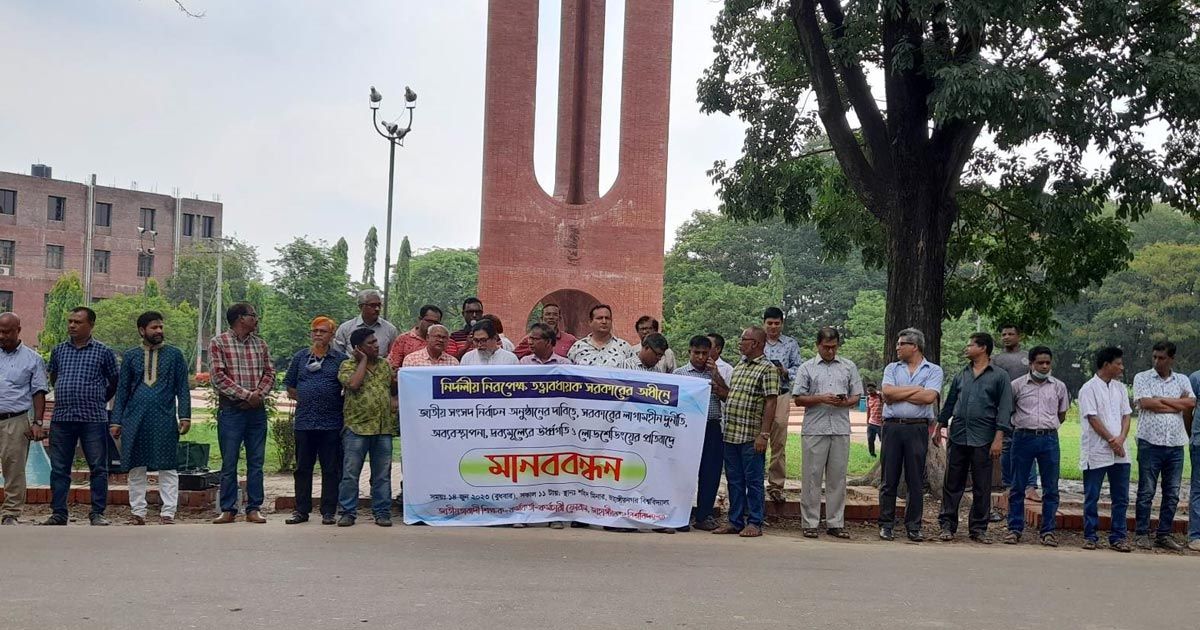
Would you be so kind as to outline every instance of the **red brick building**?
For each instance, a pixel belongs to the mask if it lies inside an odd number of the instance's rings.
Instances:
[[[551,195],[541,188],[534,174],[534,126],[539,0],[492,0],[489,6],[485,98],[485,122],[479,292],[486,309],[507,322],[524,323],[538,303],[556,302],[562,309],[564,329],[586,335],[588,309],[597,302],[613,305],[616,334],[632,338],[635,318],[645,313],[661,318],[666,177],[673,8],[672,0],[641,0],[625,2],[618,175],[610,191],[599,191],[600,121],[603,68],[605,2],[597,0],[563,1],[562,8],[555,185]]]
[[[49,166],[35,165],[30,175],[0,172],[0,312],[12,311],[22,318],[23,342],[34,347],[37,333],[43,328],[45,299],[57,278],[69,271],[78,272],[93,301],[119,293],[132,293],[141,289],[148,277],[163,283],[172,274],[177,251],[188,249],[195,240],[221,236],[222,210],[221,203],[94,185],[95,175],[89,184],[51,179]]]

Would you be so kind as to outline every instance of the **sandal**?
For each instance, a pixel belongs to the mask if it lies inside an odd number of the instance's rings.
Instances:
[[[750,524],[743,529],[739,535],[741,537],[758,537],[762,536],[762,532],[761,528],[755,525]]]
[[[814,539],[819,537],[819,531],[815,528],[809,528],[803,530],[803,536],[807,538],[812,538]]]
[[[1097,542],[1092,540],[1086,540],[1082,546],[1082,549],[1087,550],[1093,550],[1097,549]]]
[[[1110,547],[1116,551],[1124,553],[1132,552],[1133,548],[1128,539],[1122,539],[1110,544]]]
[[[1050,547],[1058,547],[1059,543],[1053,533],[1047,533],[1040,536],[1040,541],[1042,545]]]
[[[1005,544],[1011,545],[1015,545],[1019,543],[1022,534],[1009,530],[1005,535],[1002,541]],[[1045,538],[1043,535],[1043,544],[1045,544]],[[1057,546],[1057,543],[1054,545]]]
[[[736,534],[740,534],[742,530],[736,528],[729,524],[725,524],[716,529],[711,532],[713,534],[729,535]]]
[[[831,528],[827,530],[827,534],[836,538],[843,539],[847,539],[851,538],[850,534],[843,528]]]

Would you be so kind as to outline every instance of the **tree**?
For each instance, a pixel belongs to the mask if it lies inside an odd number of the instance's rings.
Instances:
[[[213,241],[201,239],[195,242],[191,247],[180,252],[176,271],[166,281],[164,295],[170,303],[176,305],[186,302],[199,305],[200,293],[204,292],[204,331],[222,330],[225,325],[224,314],[215,312],[217,289],[215,285],[217,273],[217,247],[221,245]],[[234,238],[227,238],[224,243],[224,252],[222,257],[223,299],[225,306],[246,299],[248,288],[251,282],[261,282],[257,251],[252,245]]]
[[[193,365],[196,348],[196,330],[197,312],[186,302],[174,306],[163,296],[157,294],[157,285],[152,278],[141,293],[131,294],[116,294],[96,304],[97,322],[92,334],[112,348],[119,356],[127,350],[138,347],[143,343],[136,325],[138,316],[147,311],[157,311],[163,315],[164,327],[167,343],[176,347],[182,352],[189,366]]]
[[[311,242],[299,236],[286,245],[276,248],[277,258],[270,261],[276,267],[271,290],[263,290],[260,318],[261,333],[271,349],[276,365],[285,365],[293,352],[306,344],[310,319],[320,315],[328,316],[340,322],[350,318],[355,312],[355,305],[351,295],[345,259],[339,251],[339,246],[328,247],[323,241]]]
[[[667,260],[664,279],[663,328],[670,346],[676,349],[676,355],[681,357],[681,349],[687,349],[690,336],[718,332],[728,341],[726,350],[736,352],[736,341],[744,328],[759,323],[764,305],[770,304],[770,292],[766,284],[743,286],[726,281],[718,274],[672,255]]]
[[[364,267],[361,281],[363,285],[375,286],[375,272],[378,244],[378,237],[376,228],[373,225],[369,230],[364,241]]]
[[[443,323],[452,329],[461,321],[461,303],[464,298],[477,294],[478,274],[478,252],[474,249],[435,249],[411,258],[408,300],[407,309],[401,313],[409,315],[403,322],[413,321],[421,305],[428,303],[438,305],[444,310]]]
[[[857,250],[846,250],[844,259],[836,259],[823,255],[820,238],[815,228],[805,225],[789,230],[783,220],[776,218],[754,223],[736,221],[719,214],[698,211],[678,229],[675,242],[667,256],[664,295],[671,293],[672,278],[687,279],[688,275],[672,275],[670,266],[683,262],[717,274],[724,282],[743,287],[771,285],[766,294],[768,298],[749,306],[758,313],[747,321],[737,320],[739,326],[760,322],[762,309],[771,304],[781,305],[785,313],[789,334],[811,339],[819,327],[827,325],[841,326],[860,289],[884,289],[884,276],[880,271],[864,269]],[[664,306],[664,316],[670,321],[669,309]],[[743,305],[731,305],[737,312]]]
[[[411,310],[411,272],[412,250],[409,239],[406,235],[402,240],[400,247],[399,256],[393,270],[386,270],[385,275],[390,276],[389,285],[384,291],[389,291],[388,295],[389,299],[390,321],[407,323],[415,318],[417,311]]]
[[[859,292],[854,305],[849,312],[845,328],[846,337],[840,352],[857,365],[864,380],[880,384],[882,379],[882,370],[886,364],[884,328],[886,304],[884,291],[876,290],[865,290]]]
[[[67,319],[72,309],[84,305],[84,294],[80,277],[75,271],[69,271],[58,278],[47,297],[43,330],[38,334],[38,345],[43,353],[47,353],[56,345],[68,339],[67,328]]]
[[[1200,49],[1194,28],[1200,16],[1197,0],[1127,2],[1119,0],[1006,1],[891,0],[850,4],[835,0],[742,0],[727,3],[713,28],[717,56],[698,84],[703,111],[736,113],[749,124],[741,157],[733,166],[719,161],[712,172],[728,216],[757,219],[780,216],[790,221],[815,223],[827,247],[861,246],[868,261],[888,266],[886,338],[911,325],[925,330],[934,361],[940,356],[942,319],[974,307],[988,317],[1017,320],[1032,333],[1050,327],[1053,307],[1122,267],[1130,257],[1125,220],[1137,220],[1159,199],[1195,216],[1200,210]],[[1167,133],[1162,149],[1148,146],[1142,135],[1152,121]],[[877,100],[869,76],[880,73],[884,99]],[[979,262],[976,274],[958,274],[964,264]],[[1108,199],[1115,200],[1115,217],[1102,212]],[[1092,171],[1096,153],[1106,165]],[[981,136],[995,145],[983,149]]]

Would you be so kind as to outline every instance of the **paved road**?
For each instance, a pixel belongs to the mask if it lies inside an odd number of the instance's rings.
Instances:
[[[946,628],[1097,628],[1194,627],[1196,558],[1067,549],[981,548],[967,544],[842,543],[773,536],[750,540],[696,533],[675,535],[610,533],[594,530],[397,527],[387,530],[363,522],[348,530],[309,524],[288,528],[275,519],[269,525],[179,525],[171,527],[53,528],[21,527],[0,529],[0,626],[6,630],[30,628],[266,628],[309,627],[332,628],[675,628],[866,628],[871,626]]]

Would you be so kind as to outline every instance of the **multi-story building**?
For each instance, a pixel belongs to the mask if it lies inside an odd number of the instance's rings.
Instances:
[[[155,278],[161,285],[173,272],[177,252],[188,250],[195,241],[222,236],[222,203],[97,185],[93,174],[87,184],[52,179],[49,166],[35,165],[29,175],[0,172],[0,312],[12,311],[22,318],[23,342],[33,347],[43,326],[46,298],[55,281],[70,270],[80,273],[90,303],[120,293],[133,293],[142,289],[147,278]]]

